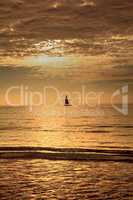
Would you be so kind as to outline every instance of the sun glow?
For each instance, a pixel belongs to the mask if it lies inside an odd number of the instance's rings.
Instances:
[[[37,56],[24,57],[26,58],[23,60],[23,63],[27,65],[36,66],[36,65],[39,66],[50,64],[58,63],[62,63],[62,65],[64,61],[65,63],[66,58],[64,57],[53,56],[41,55],[39,55]]]

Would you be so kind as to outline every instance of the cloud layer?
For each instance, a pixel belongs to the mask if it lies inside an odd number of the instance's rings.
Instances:
[[[69,47],[73,47],[74,51],[78,51],[84,53],[96,53],[100,51],[105,52],[115,48],[116,50],[116,45],[123,46],[127,48],[133,43],[133,11],[132,13],[133,6],[133,2],[130,0],[61,0],[53,0],[55,1],[47,0],[29,0],[31,1],[23,0],[1,0],[0,5],[0,54],[9,54],[32,53],[36,53],[36,49],[34,44],[44,41],[60,39],[65,43],[67,49],[68,43],[64,41],[77,38],[82,42],[69,43]],[[105,45],[105,40],[110,43]],[[115,35],[120,36],[112,39]],[[123,36],[127,36],[123,41]],[[132,42],[131,39],[129,44],[129,37],[130,40],[132,36]],[[103,46],[99,43],[104,43]]]
[[[0,3],[0,80],[2,85],[8,82],[16,84],[22,82],[34,82],[37,86],[40,79],[52,83],[52,81],[57,82],[61,80],[69,80],[77,81],[77,85],[81,81],[87,82],[93,80],[112,80],[116,81],[125,80],[132,81],[133,73],[133,0],[44,0],[1,0]]]

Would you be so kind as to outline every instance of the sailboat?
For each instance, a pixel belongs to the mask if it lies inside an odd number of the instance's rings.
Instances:
[[[68,97],[66,95],[65,100],[64,106],[72,106],[69,102]]]

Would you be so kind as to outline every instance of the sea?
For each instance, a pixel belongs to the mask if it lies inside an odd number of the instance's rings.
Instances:
[[[0,200],[52,200],[56,199],[67,200],[116,200],[133,200],[133,106],[129,104],[129,110],[128,115],[124,115],[109,105],[103,105],[99,108],[88,108],[87,106],[75,108],[69,107],[46,108],[42,106],[41,108],[17,107],[0,107]]]

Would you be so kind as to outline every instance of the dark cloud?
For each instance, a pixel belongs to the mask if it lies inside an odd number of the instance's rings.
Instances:
[[[130,0],[88,0],[84,1],[80,0],[57,0],[53,1],[47,0],[37,0],[39,1],[32,0],[28,1],[24,0],[22,1],[18,0],[3,0],[0,4],[0,22],[1,32],[5,32],[9,38],[15,37],[19,36],[29,38],[47,39],[52,38],[76,38],[74,37],[82,38],[86,38],[90,37],[107,35],[123,33],[128,34],[132,34],[133,30],[133,11],[132,13],[133,6],[133,2]]]
[[[37,0],[39,1],[32,0],[28,1],[24,0],[4,0],[0,2],[0,36],[1,48],[4,52],[4,50],[14,51],[19,49],[21,51],[27,47],[27,48],[32,46],[31,40],[42,41],[48,39],[65,39],[78,38],[80,39],[91,38],[90,44],[93,43],[93,38],[105,38],[113,34],[127,34],[129,35],[133,33],[133,11],[132,13],[133,3],[129,0],[105,0],[88,0],[84,1],[80,0],[57,0],[53,1],[47,0]],[[25,38],[25,41],[21,42],[14,41],[18,39]],[[83,47],[81,43],[81,49]],[[85,47],[85,52],[87,49]],[[97,53],[97,47],[96,50]]]
[[[47,54],[50,56],[55,56],[74,55],[76,61],[76,56],[82,55],[87,56],[106,55],[112,58],[111,64],[108,60],[104,63],[89,63],[89,59],[86,64],[79,62],[78,66],[73,68],[73,64],[66,66],[66,70],[52,69],[48,69],[44,67],[42,71],[39,67],[16,67],[12,68],[9,66],[4,68],[1,63],[0,74],[0,81],[9,80],[14,81],[35,79],[33,78],[37,77],[47,80],[52,78],[56,80],[61,79],[78,79],[87,80],[88,78],[104,78],[127,79],[127,78],[131,79],[132,73],[132,65],[130,68],[128,64],[132,64],[133,44],[133,0],[44,0],[0,0],[0,58],[5,59],[3,58],[9,56],[11,57],[29,55]]]
[[[62,54],[66,53],[69,54],[76,53],[93,55],[107,53],[119,56],[128,55],[132,53],[133,36],[130,40],[127,39],[133,35],[133,14],[132,10],[133,6],[133,2],[130,0],[64,0],[36,0],[1,0],[0,5],[0,55],[11,56],[25,54],[38,54],[36,53],[60,54],[60,52],[55,51],[55,48],[62,49],[62,45],[59,45],[53,49],[47,52],[43,48],[37,50],[34,45],[35,44],[44,41],[46,44],[48,40],[52,40],[61,39],[64,46]],[[115,35],[127,36],[125,39],[121,38],[114,39],[110,38]],[[66,40],[76,39],[77,37],[78,41],[68,43]]]

